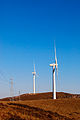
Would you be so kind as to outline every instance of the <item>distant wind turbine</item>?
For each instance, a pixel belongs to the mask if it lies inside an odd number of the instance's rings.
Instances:
[[[55,51],[55,63],[50,64],[50,65],[53,69],[53,77],[52,75],[53,83],[53,99],[56,99],[56,87],[55,74],[55,70],[57,73],[57,80],[58,78],[58,67],[56,54],[56,47],[54,45]]]
[[[35,67],[35,63],[34,66],[34,72],[32,72],[33,76],[33,92],[35,95],[36,91],[36,83],[35,85],[36,81],[36,74]]]

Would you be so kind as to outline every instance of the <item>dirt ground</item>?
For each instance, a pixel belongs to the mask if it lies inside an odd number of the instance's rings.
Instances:
[[[80,99],[78,98],[64,98],[55,100],[50,99],[34,100],[20,101],[16,101],[14,102],[15,101],[10,102],[8,101],[1,101],[0,104],[0,120],[80,120]]]

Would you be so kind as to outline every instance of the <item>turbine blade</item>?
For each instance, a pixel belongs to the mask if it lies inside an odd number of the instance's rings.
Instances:
[[[39,77],[39,74],[36,74],[36,77]]]
[[[57,81],[58,79],[58,65],[56,69],[57,75]]]
[[[34,73],[35,71],[35,63],[34,65]]]
[[[56,69],[57,71],[58,64],[57,66],[57,61],[56,50],[55,42],[54,40],[54,44],[55,54],[55,59]]]
[[[55,62],[56,60],[56,46],[55,48]]]
[[[55,63],[57,59],[56,55],[56,51],[55,40],[54,41],[54,45],[55,57]]]

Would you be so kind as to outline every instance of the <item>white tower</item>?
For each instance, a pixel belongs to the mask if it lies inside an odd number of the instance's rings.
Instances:
[[[36,88],[35,84],[36,76],[35,67],[35,63],[34,66],[34,72],[32,72],[33,76],[33,93],[35,94],[36,89],[35,86]]]
[[[55,71],[57,71],[57,78],[58,76],[58,67],[56,55],[56,47],[55,50],[55,63],[49,65],[53,68],[53,70],[52,75],[53,73],[52,77],[53,81],[53,99],[56,99],[56,86],[55,75]]]

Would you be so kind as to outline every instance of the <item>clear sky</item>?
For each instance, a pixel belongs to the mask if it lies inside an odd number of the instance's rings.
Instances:
[[[36,70],[39,75],[39,76],[36,80],[37,87],[36,88],[36,92],[44,92],[51,91],[52,89],[52,70],[49,66],[49,64],[54,62],[54,40],[56,41],[57,55],[59,67],[59,79],[55,81],[57,81],[57,91],[67,92],[74,93],[80,93],[80,0],[0,0],[0,98],[2,97],[9,96],[10,94],[10,78],[13,78],[14,80],[15,95],[19,95],[18,94],[19,89],[22,93],[28,93],[33,91],[33,81],[32,77],[33,65],[34,62],[36,65]]]

